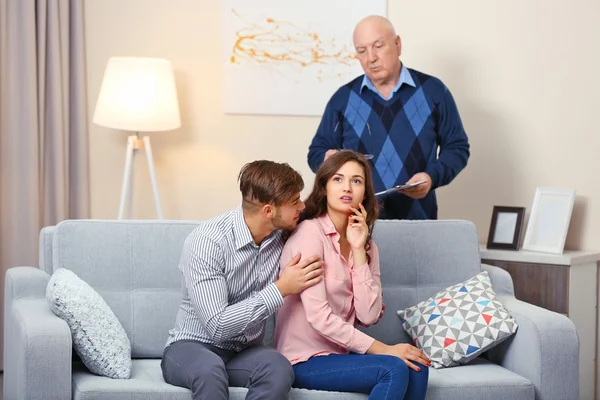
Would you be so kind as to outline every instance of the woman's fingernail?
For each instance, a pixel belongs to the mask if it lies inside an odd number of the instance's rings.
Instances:
[[[422,370],[418,367],[417,370],[419,372]]]

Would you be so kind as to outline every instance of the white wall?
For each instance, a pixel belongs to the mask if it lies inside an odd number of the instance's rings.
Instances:
[[[240,199],[236,180],[238,171],[244,163],[261,158],[288,162],[303,174],[308,184],[312,183],[312,173],[306,163],[306,150],[318,123],[316,118],[291,117],[277,118],[262,116],[227,116],[222,113],[221,8],[219,2],[184,0],[172,1],[162,0],[86,1],[87,52],[89,91],[89,109],[92,114],[108,57],[118,55],[163,57],[171,60],[175,69],[182,116],[182,128],[175,131],[150,134],[165,218],[203,219],[236,206]],[[118,209],[127,134],[96,126],[90,123],[91,147],[92,215],[98,218],[116,218]],[[137,164],[134,209],[134,218],[154,217],[154,212],[145,159],[140,157]]]
[[[599,173],[600,133],[597,123],[597,110],[600,105],[600,80],[596,77],[600,66],[600,2],[592,0],[560,1],[475,1],[447,2],[439,0],[420,1],[418,8],[406,2],[391,2],[390,15],[403,38],[405,63],[438,76],[446,82],[455,96],[472,144],[472,156],[468,167],[454,184],[440,191],[441,218],[468,218],[476,222],[482,243],[486,241],[493,205],[524,206],[530,211],[536,186],[574,188],[578,195],[567,243],[567,248],[600,250],[600,225],[592,223],[600,218],[600,186],[594,176]],[[432,24],[423,24],[427,20],[433,20]]]
[[[452,185],[439,191],[441,218],[463,218],[472,220],[477,224],[482,242],[486,240],[493,205],[525,206],[530,210],[536,186],[573,187],[579,193],[566,247],[576,249],[600,250],[600,224],[594,224],[600,217],[600,185],[596,184],[595,173],[599,172],[600,137],[595,117],[600,106],[600,80],[596,76],[600,68],[600,24],[600,2],[594,0],[560,1],[556,0],[447,2],[442,0],[424,0],[419,2],[390,2],[389,15],[403,40],[403,61],[409,66],[437,76],[449,86],[457,102],[472,144],[472,155],[468,166]],[[241,164],[259,158],[287,161],[301,172],[310,187],[313,175],[306,164],[306,150],[318,123],[318,118],[224,115],[222,111],[221,3],[189,0],[86,1],[87,54],[90,116],[93,110],[107,59],[116,55],[164,57],[171,60],[175,67],[183,120],[183,128],[171,132],[151,134],[165,218],[205,218],[234,206],[239,200],[235,178]],[[99,218],[116,218],[123,170],[126,134],[97,126],[90,122],[91,142],[92,216]],[[153,206],[144,158],[138,159],[133,217],[153,217]]]

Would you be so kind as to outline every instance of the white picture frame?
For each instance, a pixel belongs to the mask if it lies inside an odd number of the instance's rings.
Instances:
[[[563,253],[567,234],[570,222],[575,199],[575,189],[542,188],[537,187],[532,207],[522,248],[524,250],[559,254]]]

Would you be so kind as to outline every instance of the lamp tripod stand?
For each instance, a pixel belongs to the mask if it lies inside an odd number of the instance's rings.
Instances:
[[[157,132],[173,130],[181,126],[178,101],[173,69],[170,61],[158,58],[136,57],[112,57],[108,60],[92,120],[95,124],[117,130],[136,133],[128,136],[125,164],[118,217],[119,221],[124,218],[126,202],[128,206],[127,214],[130,220],[132,214],[133,200],[135,157],[141,151],[145,151],[158,220],[163,219],[149,136],[140,137],[140,132]]]
[[[130,220],[131,216],[133,193],[133,183],[134,181],[133,166],[136,154],[141,150],[145,151],[147,160],[149,173],[152,187],[156,210],[157,218],[162,220],[162,214],[155,172],[149,136],[140,137],[139,132],[135,134],[128,137],[125,166],[121,194],[118,218],[119,220],[123,219],[127,194],[129,194],[127,199],[128,207],[128,217]]]

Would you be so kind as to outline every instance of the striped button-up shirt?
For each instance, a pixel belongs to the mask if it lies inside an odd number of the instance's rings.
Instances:
[[[273,283],[278,273],[279,261],[284,242],[280,231],[275,231],[264,240],[260,246],[256,245],[244,219],[242,206],[204,222],[191,233],[185,241],[179,266],[182,276],[182,301],[176,317],[175,327],[169,333],[167,345],[180,340],[195,340],[228,350],[240,351],[251,345],[262,341],[267,318],[283,305],[281,293]]]

